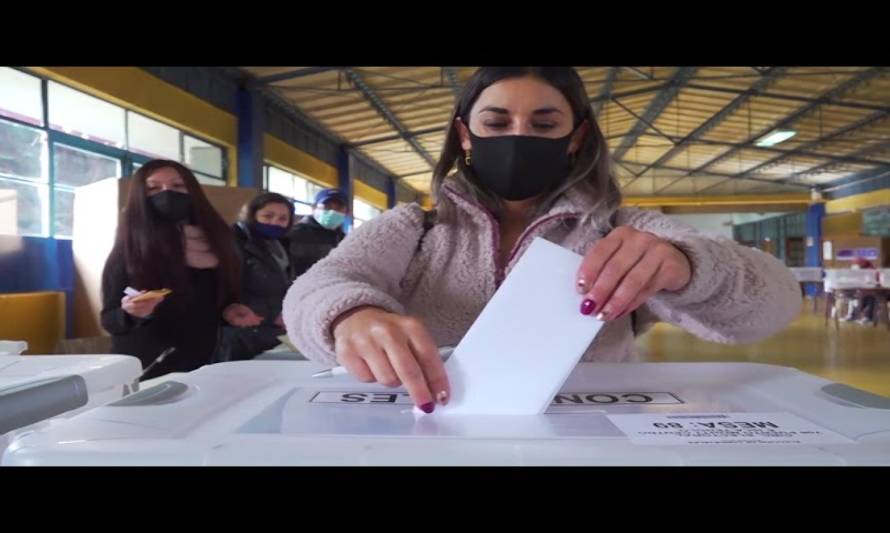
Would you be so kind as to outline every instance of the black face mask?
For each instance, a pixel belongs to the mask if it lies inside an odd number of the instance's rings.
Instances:
[[[507,136],[479,137],[470,132],[472,148],[471,159],[471,168],[483,187],[504,199],[514,201],[523,200],[537,196],[553,188],[567,177],[571,168],[569,157],[567,150],[570,143],[572,134],[557,139],[529,136]]]
[[[190,198],[188,194],[167,190],[156,194],[148,198],[154,212],[163,220],[169,222],[178,222],[187,218],[190,214]]]
[[[262,238],[276,240],[282,238],[287,233],[287,228],[277,225],[254,222],[252,228],[255,234]]]

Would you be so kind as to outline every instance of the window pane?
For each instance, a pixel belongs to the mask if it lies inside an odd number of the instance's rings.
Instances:
[[[143,165],[140,163],[133,162],[132,165],[132,172],[135,173],[135,171]]]
[[[73,237],[74,199],[75,194],[73,191],[56,188],[54,193],[55,195],[55,210],[54,233],[54,237],[69,238]]]
[[[112,146],[121,147],[125,146],[125,110],[120,107],[54,82],[50,81],[48,89],[50,127],[77,136],[89,139],[93,141]]]
[[[41,86],[41,79],[8,67],[0,67],[0,115],[9,117],[21,121],[41,126],[43,125]]]
[[[295,214],[300,216],[309,215],[313,214],[313,206],[298,202],[294,202],[295,210]]]
[[[325,188],[299,176],[293,176],[294,182],[294,199],[309,204],[315,204],[315,195]]]
[[[365,221],[358,219],[353,219],[352,226],[353,229],[357,228]]]
[[[121,178],[121,163],[118,159],[61,144],[56,144],[54,150],[54,162],[56,187],[54,191],[55,196],[54,235],[61,237],[71,237],[73,233],[73,216],[74,188],[92,183],[107,178]]]
[[[307,180],[307,200],[309,203],[313,203],[316,196],[320,191],[325,188],[321,186]]]
[[[295,176],[293,178],[294,195],[294,199],[303,202],[312,204],[314,200],[314,196],[310,196],[309,191],[309,182],[301,177]]]
[[[171,159],[177,161],[181,161],[180,150],[179,131],[175,128],[135,113],[129,112],[128,117],[129,141],[129,150],[142,155],[153,158]]]
[[[226,186],[226,181],[221,179],[209,176],[195,172],[195,175],[199,183],[210,186]]]
[[[382,211],[363,201],[357,198],[355,198],[353,204],[354,215],[356,219],[367,221],[379,215]]]
[[[55,180],[57,184],[75,187],[86,185],[110,177],[121,178],[121,165],[118,159],[102,155],[61,144],[56,144],[54,160],[55,172]]]
[[[270,167],[268,173],[268,190],[271,192],[275,192],[291,198],[295,197],[293,178],[291,174],[280,170],[274,167]]]
[[[13,181],[0,178],[0,233],[4,234],[46,236],[46,232],[49,209],[48,192],[48,185]]]
[[[185,164],[194,171],[201,172],[213,176],[222,177],[223,173],[223,155],[221,149],[208,143],[187,135],[184,135]]]
[[[0,176],[13,177],[46,182],[48,181],[48,168],[46,162],[48,161],[46,135],[44,131],[0,120]]]

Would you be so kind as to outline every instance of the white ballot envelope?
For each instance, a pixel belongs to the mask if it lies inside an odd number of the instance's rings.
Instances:
[[[452,391],[448,405],[437,408],[434,415],[531,415],[543,413],[602,327],[603,322],[579,312],[582,297],[576,291],[576,276],[583,256],[538,237],[533,241],[458,345],[445,365]]]

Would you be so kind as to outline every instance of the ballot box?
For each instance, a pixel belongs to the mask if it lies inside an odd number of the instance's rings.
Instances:
[[[14,355],[0,357],[0,451],[22,436],[43,428],[47,428],[58,421],[120,398],[132,392],[138,387],[137,381],[142,371],[141,362],[136,357],[120,355]]]
[[[752,363],[580,363],[542,415],[463,416],[442,414],[418,415],[405,391],[359,382],[349,375],[325,379],[310,377],[323,367],[311,362],[281,361],[240,361],[207,366],[186,374],[178,374],[119,400],[79,414],[18,439],[2,456],[6,465],[890,465],[890,399],[784,367]]]

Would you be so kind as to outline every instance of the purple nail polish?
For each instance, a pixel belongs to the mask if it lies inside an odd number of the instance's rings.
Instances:
[[[428,402],[420,406],[420,409],[424,412],[428,414],[432,413],[434,410],[434,403],[432,402]]]
[[[595,305],[595,301],[588,299],[586,299],[582,302],[580,310],[581,314],[585,315],[589,315],[593,312]]]

